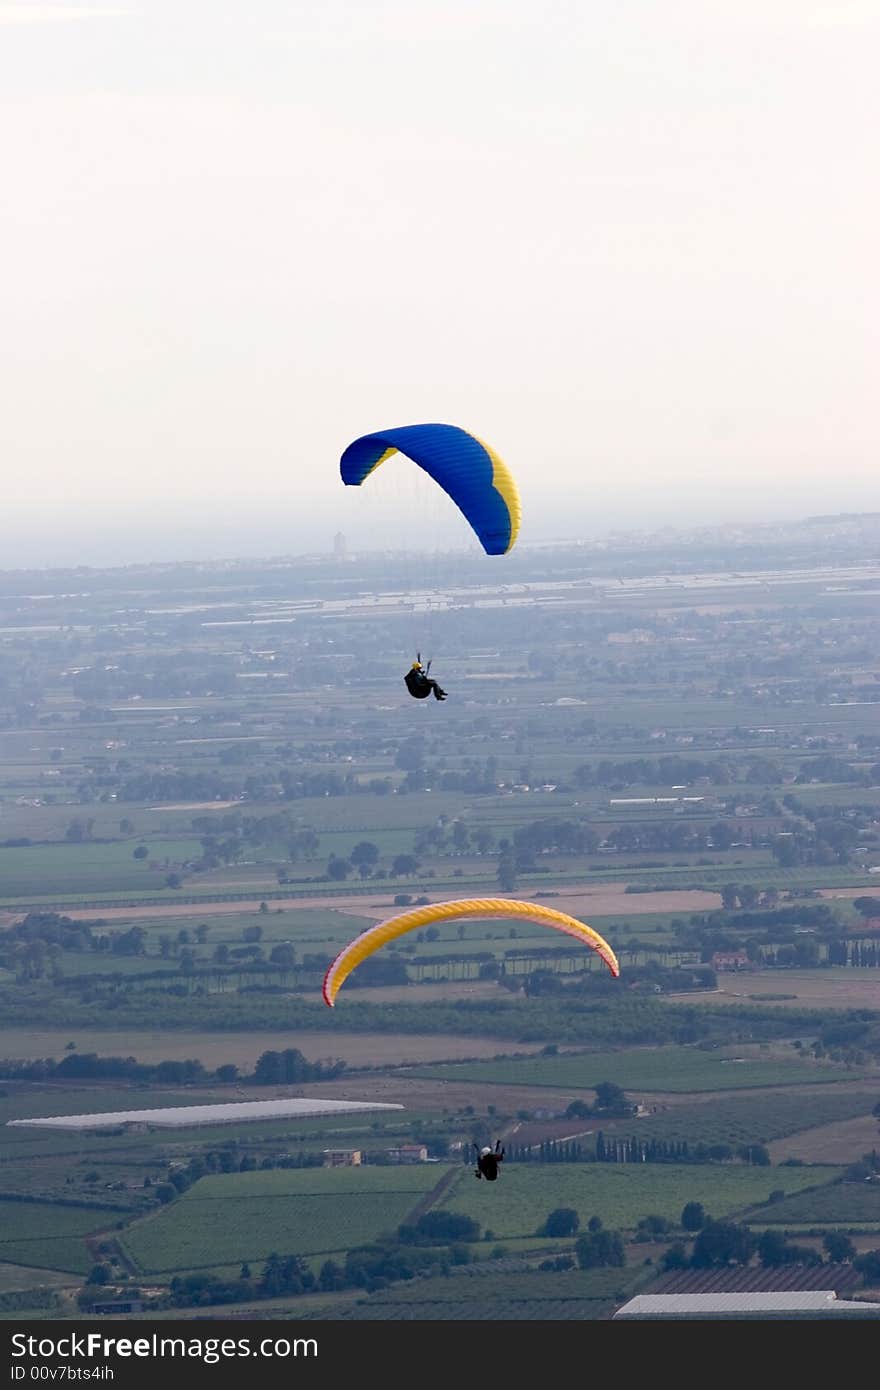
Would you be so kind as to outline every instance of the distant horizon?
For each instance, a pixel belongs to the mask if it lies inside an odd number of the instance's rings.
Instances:
[[[343,532],[351,551],[405,549],[401,538],[416,537],[419,549],[481,551],[472,531],[455,505],[419,468],[399,456],[361,487],[342,487],[335,462],[329,465],[321,496],[298,498],[295,491],[278,491],[269,499],[254,496],[243,474],[240,497],[206,496],[200,504],[165,495],[133,507],[130,498],[111,509],[106,501],[85,510],[77,500],[62,510],[54,497],[39,508],[7,509],[2,569],[50,569],[216,560],[321,552],[315,538],[321,535],[329,552],[336,532]],[[595,542],[616,534],[645,534],[671,527],[685,532],[717,528],[792,525],[812,516],[867,515],[880,511],[880,483],[849,487],[843,478],[804,478],[798,488],[770,472],[762,485],[708,475],[683,494],[661,477],[647,483],[634,472],[631,486],[623,470],[592,468],[563,497],[520,484],[523,518],[517,548],[530,544]]]
[[[0,0],[0,158],[4,170],[2,371],[3,564],[38,568],[298,551],[341,529],[356,547],[409,535],[445,545],[464,533],[433,499],[407,511],[419,470],[390,459],[363,488],[341,486],[338,459],[364,433],[422,421],[457,423],[488,443],[513,473],[523,501],[522,543],[668,524],[744,524],[880,505],[880,415],[876,408],[877,241],[880,215],[872,132],[880,123],[876,60],[880,10],[864,0],[752,0],[537,7],[520,1],[260,0],[249,6],[158,0],[142,6]]]
[[[162,554],[162,545],[152,546],[141,554],[133,554],[129,543],[127,558],[99,559],[94,557],[44,563],[37,561],[0,565],[0,574],[93,571],[97,572],[134,567],[241,564],[334,558],[334,536],[342,534],[347,559],[364,556],[428,554],[468,555],[478,561],[485,557],[465,527],[447,535],[441,526],[434,545],[423,537],[410,546],[401,541],[400,533],[356,543],[355,537],[338,527],[327,532],[325,546],[274,548],[255,537],[238,548],[220,549],[216,544],[208,551],[186,553],[179,545]],[[758,532],[814,525],[880,520],[880,510],[869,509],[805,514],[788,517],[716,520],[658,521],[653,525],[611,525],[586,535],[545,533],[518,541],[517,552],[556,547],[591,547],[679,535],[725,535],[733,531]],[[174,539],[166,534],[166,545]]]

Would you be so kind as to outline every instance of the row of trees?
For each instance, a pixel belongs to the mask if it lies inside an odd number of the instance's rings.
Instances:
[[[259,746],[232,745],[218,752],[218,767],[199,771],[187,769],[136,769],[128,759],[93,759],[86,763],[89,775],[75,788],[83,804],[113,794],[122,802],[202,801],[291,801],[316,796],[388,795],[396,786],[391,774],[362,781],[350,771],[306,770],[262,756]],[[602,759],[577,766],[568,784],[555,783],[556,790],[569,792],[601,787],[615,792],[647,787],[732,787],[764,788],[784,786],[787,769],[776,760],[762,757],[701,759],[670,756],[666,758]],[[399,744],[394,765],[406,775],[395,788],[404,794],[430,787],[440,791],[462,791],[472,795],[491,795],[506,783],[499,774],[498,758],[464,758],[462,766],[451,769],[428,758],[423,739],[411,738]],[[827,753],[800,759],[794,784],[827,783],[871,787],[880,783],[880,763],[865,767]],[[547,778],[527,767],[506,774],[517,785],[550,784]],[[243,764],[258,759],[261,764],[248,772]],[[285,755],[295,759],[293,748]]]
[[[776,1007],[742,1001],[714,1011],[699,1004],[669,1001],[621,989],[606,971],[579,978],[589,998],[550,995],[534,999],[527,1010],[504,990],[481,999],[382,1003],[354,996],[345,1009],[350,1026],[358,1031],[495,1037],[509,1048],[515,1042],[577,1044],[598,1049],[607,1046],[680,1044],[704,1041],[759,1041],[812,1035],[836,1013],[789,1005]],[[221,1002],[209,991],[212,977],[199,975],[179,989],[157,981],[144,983],[136,976],[37,983],[27,993],[0,978],[0,1007],[9,1026],[45,1018],[49,1009],[57,1027],[108,1027],[108,1017],[124,1015],[127,1028],[216,1028],[219,1001],[228,1030],[333,1030],[336,1022],[330,1010],[316,1011],[311,1000],[283,991],[223,992]]]
[[[769,1152],[763,1144],[757,1143],[742,1145],[736,1148],[726,1143],[707,1145],[701,1142],[691,1145],[685,1140],[675,1141],[634,1138],[606,1138],[600,1130],[596,1138],[595,1156],[597,1162],[626,1163],[649,1163],[700,1164],[718,1162],[727,1162],[735,1158],[749,1165],[767,1167],[771,1162]]]
[[[242,1074],[235,1064],[222,1064],[210,1072],[196,1059],[162,1061],[155,1064],[140,1063],[133,1057],[100,1056],[92,1053],[81,1054],[71,1050],[59,1063],[52,1058],[25,1061],[0,1059],[0,1078],[35,1081],[67,1081],[119,1079],[165,1085],[189,1085],[211,1081],[227,1084],[238,1081],[267,1085],[330,1080],[340,1075],[345,1068],[345,1062],[337,1059],[310,1063],[297,1048],[265,1052],[259,1056],[252,1074]]]
[[[755,755],[740,757],[721,757],[706,759],[666,756],[655,759],[643,757],[621,760],[604,759],[579,765],[572,774],[572,781],[577,788],[604,787],[611,788],[692,786],[696,784],[719,786],[742,784],[753,787],[783,786],[786,769],[775,759]],[[795,783],[807,784],[814,782],[871,785],[871,779],[880,778],[880,763],[866,771],[830,753],[800,758]]]
[[[745,1226],[721,1220],[706,1219],[696,1237],[689,1257],[683,1240],[673,1243],[663,1256],[662,1267],[667,1270],[725,1267],[732,1264],[747,1265],[755,1256],[765,1268],[774,1268],[789,1264],[812,1265],[822,1264],[822,1255],[814,1248],[790,1242],[784,1232],[769,1228],[758,1236]],[[830,1264],[850,1263],[861,1273],[866,1285],[880,1279],[880,1248],[858,1255],[855,1246],[845,1232],[833,1231],[825,1234],[822,1244]]]

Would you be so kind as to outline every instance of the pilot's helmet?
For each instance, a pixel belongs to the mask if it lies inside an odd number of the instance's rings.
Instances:
[[[412,665],[412,669],[417,671],[421,671],[423,669],[421,663],[418,661],[414,661]]]
[[[491,1154],[491,1148],[487,1146],[480,1150],[480,1158]]]

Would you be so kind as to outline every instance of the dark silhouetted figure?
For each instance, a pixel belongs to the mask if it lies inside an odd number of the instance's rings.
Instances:
[[[498,1165],[504,1160],[504,1150],[499,1139],[493,1150],[487,1146],[480,1149],[475,1142],[473,1147],[477,1152],[477,1165],[475,1169],[475,1178],[484,1178],[490,1181],[495,1181],[498,1176]]]
[[[435,680],[429,678],[431,662],[427,662],[427,667],[423,668],[421,663],[419,654],[404,678],[405,683],[411,696],[417,699],[423,699],[433,693],[436,700],[443,700],[447,698],[446,694]]]

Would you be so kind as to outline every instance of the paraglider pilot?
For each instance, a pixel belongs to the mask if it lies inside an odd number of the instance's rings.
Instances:
[[[433,693],[436,700],[443,700],[447,698],[446,694],[435,680],[429,678],[430,660],[423,669],[420,659],[420,652],[411,668],[406,674],[404,680],[410,695],[417,699],[423,699]]]
[[[496,1143],[494,1151],[487,1146],[480,1149],[475,1142],[473,1147],[477,1152],[477,1165],[474,1171],[476,1179],[484,1178],[490,1181],[496,1180],[498,1176],[498,1166],[504,1159],[504,1150],[499,1139]]]

